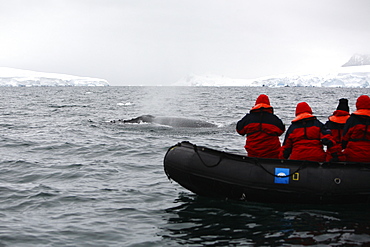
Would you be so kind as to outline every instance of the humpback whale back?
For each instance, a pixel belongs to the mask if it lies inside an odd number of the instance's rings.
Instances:
[[[128,120],[124,120],[120,119],[119,121],[120,121],[124,123],[140,123],[144,122],[145,123],[149,123],[153,122],[153,120],[155,117],[151,115],[143,115],[136,118],[133,118]]]
[[[160,117],[159,117],[155,117],[152,122],[155,123],[163,125],[166,125],[174,127],[183,127],[194,128],[198,128],[215,127],[216,125],[205,121],[193,119],[181,118]]]
[[[175,127],[199,128],[216,127],[216,125],[205,121],[200,120],[183,118],[175,117],[157,117],[150,115],[143,115],[138,117],[126,120],[122,120],[122,119],[118,120],[119,122],[128,123],[154,123],[162,125],[170,126]],[[110,121],[113,122],[117,122],[115,121]]]

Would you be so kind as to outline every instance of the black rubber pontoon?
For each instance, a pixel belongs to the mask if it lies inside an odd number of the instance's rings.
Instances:
[[[183,142],[169,148],[164,159],[164,169],[168,177],[187,189],[199,195],[204,196],[247,201],[273,203],[296,203],[319,204],[337,204],[370,203],[370,163],[347,163],[343,162],[333,163],[322,163],[306,161],[254,158],[233,154],[195,145],[188,142]]]

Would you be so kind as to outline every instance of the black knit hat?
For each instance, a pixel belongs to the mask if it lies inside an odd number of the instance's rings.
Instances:
[[[348,99],[343,98],[339,100],[339,104],[338,105],[337,110],[340,110],[344,111],[349,112]]]

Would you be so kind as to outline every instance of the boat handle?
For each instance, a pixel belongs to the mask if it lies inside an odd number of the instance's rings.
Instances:
[[[340,184],[341,183],[341,179],[339,178],[335,178],[334,181],[336,184]]]

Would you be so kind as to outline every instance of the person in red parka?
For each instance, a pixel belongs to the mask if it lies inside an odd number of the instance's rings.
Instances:
[[[343,129],[345,124],[347,120],[350,116],[349,111],[348,100],[343,98],[341,100],[340,98],[337,108],[329,118],[325,125],[326,128],[331,130],[332,137],[336,144],[331,148],[327,150],[327,157],[326,161],[345,161],[345,157],[342,152],[342,139]]]
[[[262,93],[257,99],[254,106],[250,110],[250,112],[237,122],[236,131],[241,135],[246,135],[246,141],[245,148],[249,157],[278,158],[279,150],[281,146],[279,136],[283,134],[285,130],[285,126],[281,120],[273,112],[273,108],[270,104],[268,96]]]
[[[361,95],[356,102],[356,111],[352,113],[350,117],[347,121],[344,127],[343,134],[342,143],[344,150],[343,152],[346,158],[346,161],[355,162],[370,162],[370,100],[369,96],[365,95]]]
[[[292,122],[286,133],[283,145],[280,151],[279,158],[283,159],[302,160],[324,162],[326,158],[326,154],[323,148],[323,144],[331,148],[334,144],[331,135],[330,130],[326,129],[323,124],[314,116],[311,107],[305,102],[301,102],[297,104],[295,113],[296,117]]]

